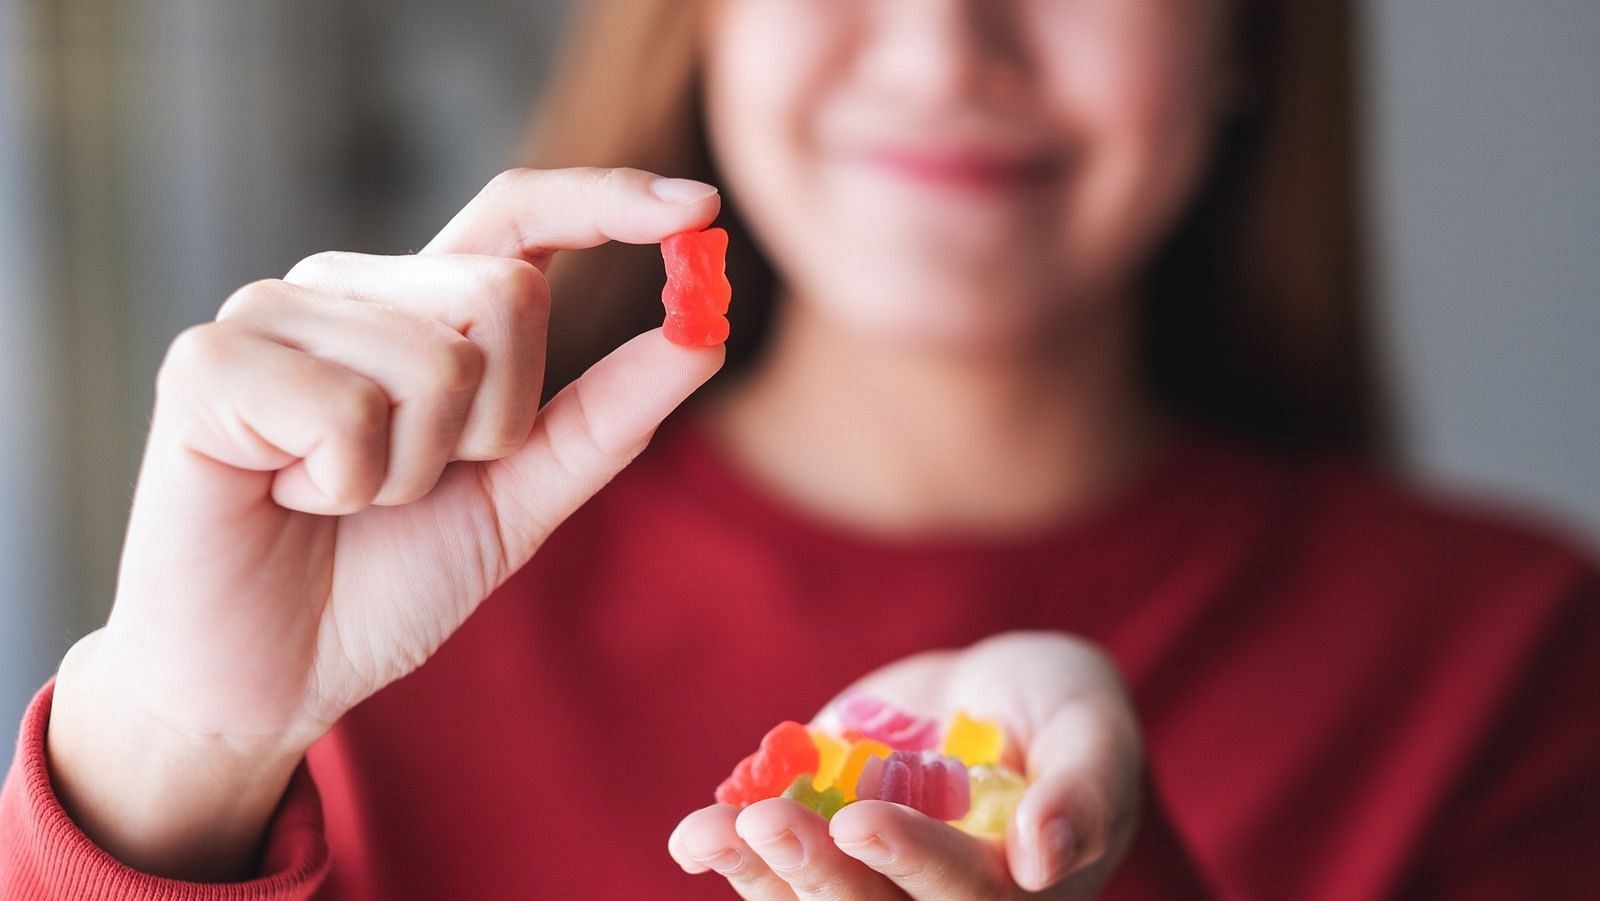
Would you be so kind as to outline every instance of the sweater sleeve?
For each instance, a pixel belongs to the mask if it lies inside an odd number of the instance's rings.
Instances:
[[[0,899],[94,898],[109,901],[156,899],[163,901],[286,901],[310,898],[328,871],[328,852],[318,791],[304,763],[299,767],[268,827],[257,878],[237,883],[195,883],[157,877],[126,867],[93,843],[70,819],[54,793],[47,765],[45,738],[53,694],[53,681],[39,691],[25,713],[13,761],[0,792]]]

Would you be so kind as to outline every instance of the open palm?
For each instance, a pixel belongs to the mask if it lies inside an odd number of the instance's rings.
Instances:
[[[961,650],[926,652],[873,672],[841,693],[866,692],[923,714],[947,717],[959,709],[1001,723],[1008,737],[1007,763],[1026,773],[1030,784],[1003,842],[974,837],[902,805],[866,800],[848,805],[829,821],[785,798],[762,801],[741,810],[718,804],[689,814],[669,838],[669,851],[688,873],[716,870],[749,901],[916,899],[920,901],[1019,897],[1090,898],[1102,886],[1131,843],[1139,801],[1142,749],[1131,705],[1110,660],[1086,643],[1055,633],[1008,633]],[[825,708],[817,722],[826,726],[832,714]]]

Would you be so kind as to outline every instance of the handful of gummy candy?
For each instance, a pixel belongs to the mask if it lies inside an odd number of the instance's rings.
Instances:
[[[1027,784],[1021,775],[1001,764],[1005,738],[1000,725],[958,712],[943,730],[935,719],[916,716],[871,696],[858,694],[845,697],[835,707],[843,732],[838,735],[791,721],[778,724],[763,738],[759,750],[742,760],[716,791],[716,802],[742,807],[773,797],[787,797],[829,819],[845,805],[858,800],[879,800],[903,804],[975,834],[1003,835]]]

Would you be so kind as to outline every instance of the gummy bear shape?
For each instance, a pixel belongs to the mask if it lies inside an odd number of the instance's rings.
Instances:
[[[725,275],[725,256],[729,241],[727,232],[719,227],[701,231],[677,234],[662,240],[661,247],[667,278],[661,297],[667,312],[662,326],[667,339],[676,344],[688,346],[712,346],[725,342],[729,333],[729,322],[725,317],[731,298],[731,286]]]
[[[792,721],[786,721],[776,726],[763,737],[759,750],[740,761],[727,779],[716,789],[715,798],[718,803],[731,804],[741,808],[757,801],[780,796],[799,775],[806,775],[808,779],[818,769],[818,750],[805,726]]]
[[[782,797],[795,801],[819,814],[825,819],[829,819],[847,803],[842,793],[835,785],[820,791],[814,787],[812,774],[801,774],[782,792]]]
[[[853,731],[864,737],[882,742],[897,750],[919,751],[932,749],[938,745],[939,727],[937,720],[916,716],[870,695],[852,694],[840,700],[835,708],[847,736]]]
[[[958,827],[970,833],[992,835],[1003,835],[1026,788],[1024,777],[1003,765],[979,765],[970,769],[971,797],[971,808],[966,816],[958,823]]]
[[[969,766],[1000,763],[1004,749],[1004,734],[1002,728],[995,722],[972,718],[964,712],[958,711],[952,720],[941,747],[942,754],[962,760]]]
[[[837,784],[849,750],[849,745],[844,741],[818,728],[809,727],[808,731],[819,752],[819,763],[813,779],[815,790],[823,791]]]
[[[870,739],[861,739],[853,742],[850,746],[835,778],[834,785],[841,791],[846,802],[856,800],[855,789],[861,773],[869,760],[876,758],[887,758],[894,750],[887,745]]]
[[[931,751],[895,751],[887,759],[873,758],[867,761],[856,787],[856,800],[882,800],[909,806],[933,818],[945,821],[961,820],[969,812],[971,800],[969,776],[964,763]]]

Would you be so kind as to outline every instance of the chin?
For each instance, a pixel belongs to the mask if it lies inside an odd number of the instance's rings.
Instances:
[[[959,355],[1014,352],[1036,342],[1059,321],[1059,312],[1041,298],[1029,296],[1029,292],[964,284],[918,282],[914,283],[857,285],[854,292],[819,295],[830,298],[823,313],[866,342],[887,349],[946,352]]]

